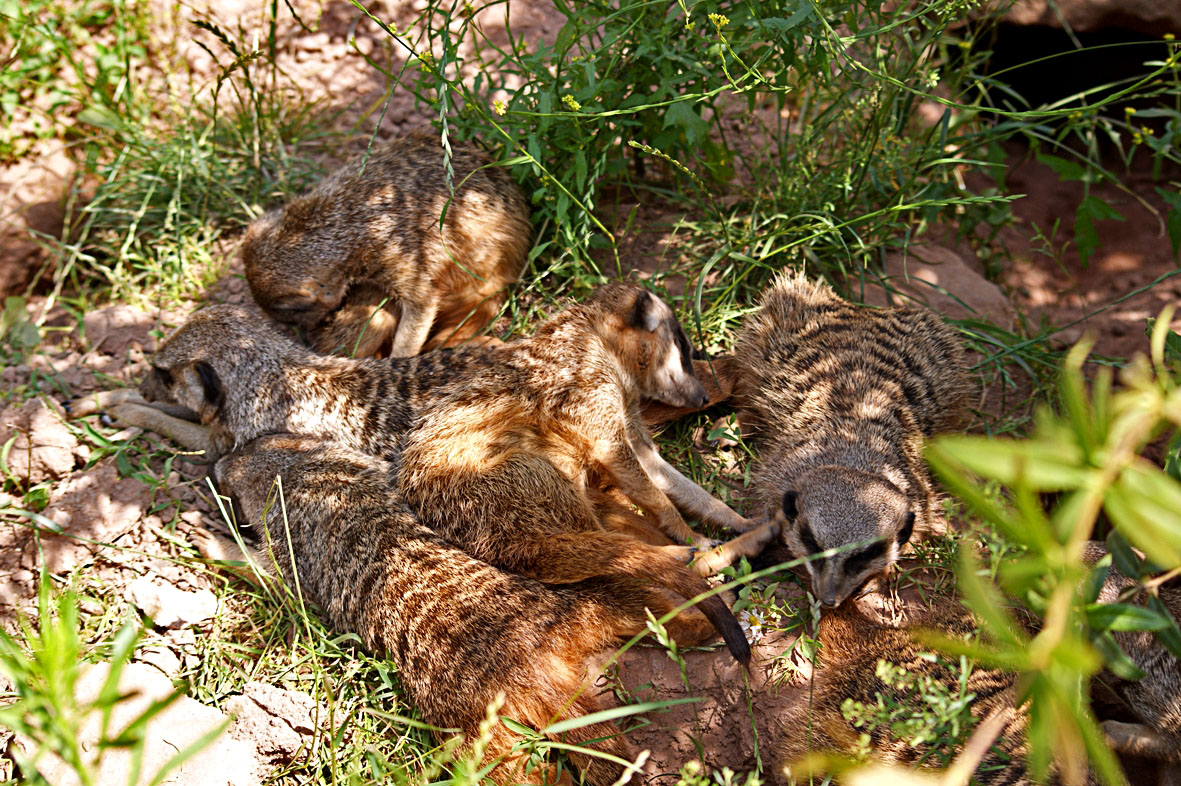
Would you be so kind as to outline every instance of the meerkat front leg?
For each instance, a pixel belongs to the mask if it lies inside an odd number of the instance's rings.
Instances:
[[[752,558],[758,555],[771,543],[779,537],[781,531],[779,523],[772,519],[734,539],[706,551],[698,551],[689,566],[703,577],[710,576],[733,564],[743,557]]]
[[[1181,752],[1178,748],[1176,740],[1170,739],[1146,724],[1130,723],[1109,720],[1101,722],[1101,726],[1109,744],[1117,753],[1173,763],[1181,763]]]
[[[651,480],[675,505],[679,511],[699,520],[737,532],[747,532],[765,526],[766,522],[747,519],[733,510],[665,461],[651,437],[642,425],[633,424],[628,433],[629,442],[643,469]]]
[[[406,299],[400,300],[400,314],[390,352],[390,357],[410,357],[418,354],[426,342],[438,310],[438,298],[433,298],[427,303],[413,303]]]
[[[105,410],[121,425],[140,427],[166,437],[190,451],[204,452],[208,456],[212,456],[212,440],[209,428],[165,412],[151,404],[128,402],[117,404]]]
[[[147,405],[147,402],[137,388],[123,388],[111,390],[96,391],[65,403],[64,408],[71,418],[88,416],[108,409],[119,404],[132,403]]]
[[[689,544],[703,539],[688,527],[672,502],[653,482],[644,469],[628,441],[621,435],[619,440],[615,441],[599,460],[606,475],[631,501],[653,517],[661,530],[676,542]]]

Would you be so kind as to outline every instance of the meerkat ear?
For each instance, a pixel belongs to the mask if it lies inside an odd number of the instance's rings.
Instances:
[[[648,291],[642,291],[637,297],[632,307],[628,320],[628,326],[653,332],[658,328],[660,321],[660,311],[656,300]]]
[[[914,512],[908,512],[906,516],[904,525],[899,531],[897,535],[897,542],[899,546],[903,545],[908,542],[912,535],[915,518]]]
[[[797,506],[798,492],[794,490],[789,490],[784,493],[782,501],[782,506],[784,514],[789,522],[794,521],[798,514]]]
[[[215,409],[219,409],[224,402],[225,393],[221,382],[217,374],[211,365],[205,361],[197,361],[193,366],[203,387],[205,401]]]

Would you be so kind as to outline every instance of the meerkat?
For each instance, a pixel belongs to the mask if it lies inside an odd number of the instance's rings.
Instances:
[[[821,644],[820,660],[813,672],[810,701],[796,713],[782,717],[774,755],[778,765],[776,774],[782,783],[808,783],[810,775],[820,782],[821,772],[811,772],[806,759],[814,753],[853,758],[865,753],[864,730],[847,717],[842,708],[848,699],[872,707],[895,690],[878,676],[878,664],[881,660],[954,688],[962,677],[914,637],[913,629],[926,627],[954,637],[972,636],[976,627],[970,612],[949,598],[945,604],[920,616],[914,628],[894,628],[870,622],[850,605],[823,613],[816,635]],[[1024,735],[1029,716],[1017,705],[1017,676],[997,669],[976,667],[968,674],[964,689],[975,696],[971,704],[971,714],[978,722],[995,716],[1002,726],[995,745],[1000,754],[989,753],[977,770],[978,782],[1011,785],[1027,783],[1024,773]],[[884,725],[871,731],[868,742],[870,756],[877,761],[914,766],[931,753],[926,745],[912,747],[907,740],[894,739]]]
[[[194,412],[208,434],[187,434],[196,427],[131,400],[113,409],[122,422],[193,439],[187,444],[219,455],[262,434],[291,431],[334,440],[365,453],[403,463],[402,446],[415,412],[435,406],[426,400],[473,388],[482,379],[496,379],[510,358],[528,359],[515,342],[501,347],[462,347],[404,359],[362,360],[317,355],[233,306],[215,306],[199,311],[159,349],[142,389],[147,399],[182,406]],[[560,396],[589,405],[598,396],[601,411],[589,409],[592,418],[615,417],[627,430],[604,437],[601,425],[551,421],[546,424],[563,430],[554,439],[574,439],[573,427],[599,428],[600,468],[609,480],[653,516],[650,529],[663,528],[638,537],[633,516],[598,517],[612,531],[599,533],[610,554],[582,556],[559,566],[582,578],[597,571],[618,575],[621,567],[692,597],[709,590],[701,577],[742,556],[755,553],[777,533],[773,523],[763,523],[733,541],[695,554],[694,547],[660,539],[669,534],[683,544],[695,538],[665,494],[705,520],[747,531],[752,525],[664,462],[642,423],[635,418],[636,402],[644,391],[673,405],[702,405],[706,396],[688,364],[688,341],[668,306],[641,289],[622,286],[609,287],[593,309],[571,307],[585,326],[588,314],[604,320],[600,330],[615,342],[609,349],[600,335],[598,353],[588,353],[562,341],[591,339],[588,335],[554,326],[574,323],[565,311],[543,325],[530,345],[542,360],[541,346],[581,364],[564,371],[551,366],[564,386]],[[749,649],[732,614],[717,596],[703,600],[702,607],[740,660],[749,659]],[[482,556],[486,547],[469,529],[448,530],[455,543]],[[608,318],[601,305],[609,298],[618,307],[622,297],[633,323]],[[505,487],[501,508],[524,504],[529,487]],[[569,499],[567,477],[551,475],[560,499]],[[568,521],[570,541],[587,542],[574,531],[584,524],[577,518]],[[432,508],[429,526],[452,520]],[[591,497],[581,492],[577,512],[583,515]],[[597,390],[602,379],[614,379],[616,387]],[[545,580],[558,581],[554,566]],[[623,441],[609,447],[607,438]],[[454,445],[471,445],[461,437]]]
[[[865,541],[873,542],[806,564],[814,592],[824,606],[835,607],[897,560],[900,548],[914,535],[941,531],[936,493],[922,456],[923,439],[959,424],[968,383],[964,350],[954,331],[932,312],[911,308],[869,309],[845,302],[825,284],[809,281],[802,273],[786,272],[775,280],[741,331],[734,358],[739,370],[735,391],[744,423],[752,428],[761,459],[753,482],[766,506],[777,509],[785,544],[797,558]]]
[[[656,581],[689,598],[708,591],[701,574],[721,566],[688,569],[695,555],[692,545],[655,546],[625,533],[607,531],[584,491],[609,483],[640,508],[673,543],[699,543],[677,509],[732,529],[750,531],[728,545],[727,563],[740,554],[752,556],[778,534],[773,521],[757,525],[740,517],[662,460],[638,412],[644,397],[677,406],[704,404],[705,393],[690,364],[688,340],[668,305],[640,287],[619,283],[601,287],[584,302],[570,306],[541,325],[535,334],[499,349],[496,365],[456,386],[418,418],[407,435],[399,461],[398,488],[422,520],[452,542],[462,542],[473,556],[503,568],[550,583],[581,581],[595,576],[626,575]],[[741,661],[749,657],[748,644],[720,599],[709,598],[700,605]]]
[[[525,267],[531,236],[528,207],[519,186],[480,149],[467,143],[453,143],[449,160],[439,140],[426,133],[414,133],[377,147],[345,164],[303,195],[255,220],[248,228],[241,248],[246,277],[255,300],[272,318],[302,327],[316,350],[365,357],[383,353],[399,358],[417,354],[421,349],[459,343],[481,332],[495,317],[504,300],[506,287],[517,280]]]
[[[500,714],[539,730],[556,721],[601,710],[587,685],[596,658],[645,628],[645,607],[660,615],[672,608],[669,600],[635,580],[597,580],[554,587],[492,567],[448,543],[416,518],[390,484],[391,468],[384,460],[312,437],[280,434],[260,438],[221,458],[213,468],[219,492],[230,499],[258,565],[279,575],[322,609],[332,627],[357,634],[367,649],[389,657],[398,665],[401,684],[424,721],[437,728],[458,728],[469,742],[475,739],[489,704],[504,693]],[[515,735],[499,722],[493,728],[483,764],[499,762],[491,774],[497,782],[557,783],[553,766],[524,771],[527,753],[513,750]],[[578,743],[624,758],[629,754],[614,725],[600,722],[559,736],[561,742]],[[619,778],[621,768],[591,754],[572,756],[588,782],[605,786]],[[698,613],[675,616],[668,627],[679,640],[700,642],[713,636],[711,627]]]

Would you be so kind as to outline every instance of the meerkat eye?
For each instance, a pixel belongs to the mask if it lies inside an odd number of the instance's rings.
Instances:
[[[885,555],[886,551],[886,544],[884,540],[883,539],[850,556],[846,562],[848,568],[848,572],[852,573],[859,572],[871,563]]]
[[[171,370],[152,365],[152,374],[156,377],[157,381],[166,386],[170,386],[173,380]]]
[[[803,524],[800,530],[800,538],[803,545],[808,550],[809,554],[815,554],[824,550],[819,545],[814,536],[810,528],[807,524]]]

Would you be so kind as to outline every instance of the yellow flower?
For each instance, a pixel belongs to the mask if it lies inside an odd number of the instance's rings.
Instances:
[[[1168,41],[1172,41],[1175,39],[1175,35],[1172,33],[1166,33],[1164,36],[1164,40]]]
[[[724,15],[713,13],[711,13],[707,16],[714,25],[716,29],[720,30],[728,25],[730,20]]]
[[[505,114],[507,107],[505,101],[498,99],[493,102],[492,108],[494,112],[499,116],[503,116]]]
[[[572,111],[577,112],[581,110],[581,106],[572,96],[567,94],[562,97],[563,103]]]

